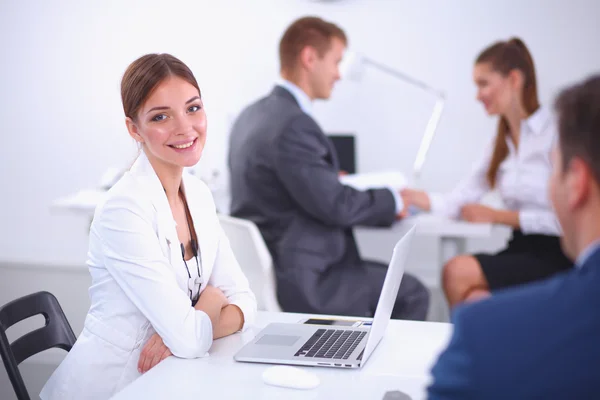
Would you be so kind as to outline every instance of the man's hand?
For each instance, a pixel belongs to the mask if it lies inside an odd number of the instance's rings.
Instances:
[[[409,206],[414,206],[422,210],[426,211],[430,211],[431,207],[429,196],[426,192],[407,188],[400,191],[405,207],[408,211]]]
[[[403,198],[401,197],[403,201],[403,209],[397,214],[396,215],[396,220],[400,220],[408,216],[408,210],[409,204],[405,202]]]
[[[461,210],[461,217],[466,221],[474,223],[496,223],[497,210],[480,204],[468,204],[463,206]]]
[[[155,366],[164,359],[172,355],[171,351],[165,346],[161,337],[156,333],[147,342],[142,350],[138,364],[138,371],[143,374]]]

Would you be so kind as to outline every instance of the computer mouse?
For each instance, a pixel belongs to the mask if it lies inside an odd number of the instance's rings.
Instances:
[[[382,400],[412,400],[412,397],[411,397],[407,394],[403,392],[397,390],[395,391],[390,391],[386,392]]]
[[[298,389],[312,389],[316,387],[321,383],[317,375],[304,369],[290,366],[273,366],[268,368],[263,372],[262,376],[264,383],[274,386]]]

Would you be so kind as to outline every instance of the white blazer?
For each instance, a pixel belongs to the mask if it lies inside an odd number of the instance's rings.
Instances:
[[[198,293],[196,260],[187,261],[192,280],[183,261],[175,222],[163,188],[147,157],[142,153],[132,167],[108,193],[106,200],[97,207],[90,231],[88,263],[93,283],[89,289],[91,306],[85,321],[84,328],[72,349],[44,387],[40,395],[41,399],[107,399],[140,376],[137,366],[141,351],[147,341],[154,333],[158,333],[175,357],[194,358],[204,356],[212,345],[212,324],[207,314],[192,307],[188,284],[190,280],[194,296]],[[209,284],[221,289],[231,304],[237,305],[243,313],[245,321],[243,329],[253,323],[256,311],[256,300],[234,256],[228,240],[219,223],[213,198],[207,186],[194,176],[184,171],[183,186],[199,242],[201,266],[199,281],[203,284],[200,292]]]

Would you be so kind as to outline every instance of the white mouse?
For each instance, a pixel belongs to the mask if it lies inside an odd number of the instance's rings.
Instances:
[[[268,368],[263,372],[262,377],[264,382],[269,385],[297,389],[312,389],[318,386],[320,383],[318,376],[313,373],[300,368],[289,366],[274,366]]]

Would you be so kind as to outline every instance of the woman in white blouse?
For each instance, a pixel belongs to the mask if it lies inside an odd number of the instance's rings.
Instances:
[[[500,116],[496,137],[467,177],[452,191],[444,196],[408,189],[402,192],[406,204],[452,218],[462,218],[471,222],[502,224],[513,228],[513,236],[506,249],[496,254],[461,255],[450,260],[443,268],[442,285],[451,307],[465,300],[473,300],[488,296],[493,290],[538,280],[572,267],[572,263],[562,252],[559,239],[560,228],[551,208],[547,192],[547,183],[551,172],[550,155],[556,135],[554,122],[550,113],[539,105],[535,71],[532,57],[521,39],[514,38],[505,42],[498,42],[485,49],[476,60],[474,68],[474,80],[478,88],[477,99],[482,102],[488,114]],[[478,203],[484,194],[492,189],[499,191],[506,209],[494,209]]]
[[[206,118],[198,85],[191,71],[179,60],[167,54],[148,54],[133,62],[124,74],[121,85],[121,94],[129,135],[140,144],[142,151],[132,167],[108,193],[106,200],[97,207],[90,233],[88,264],[92,278],[90,290],[91,306],[82,332],[75,345],[40,393],[41,399],[107,399],[145,372],[167,357],[193,358],[205,356],[214,339],[232,334],[252,323],[256,309],[256,301],[219,224],[211,194],[207,186],[183,170],[199,162],[206,138]]]

